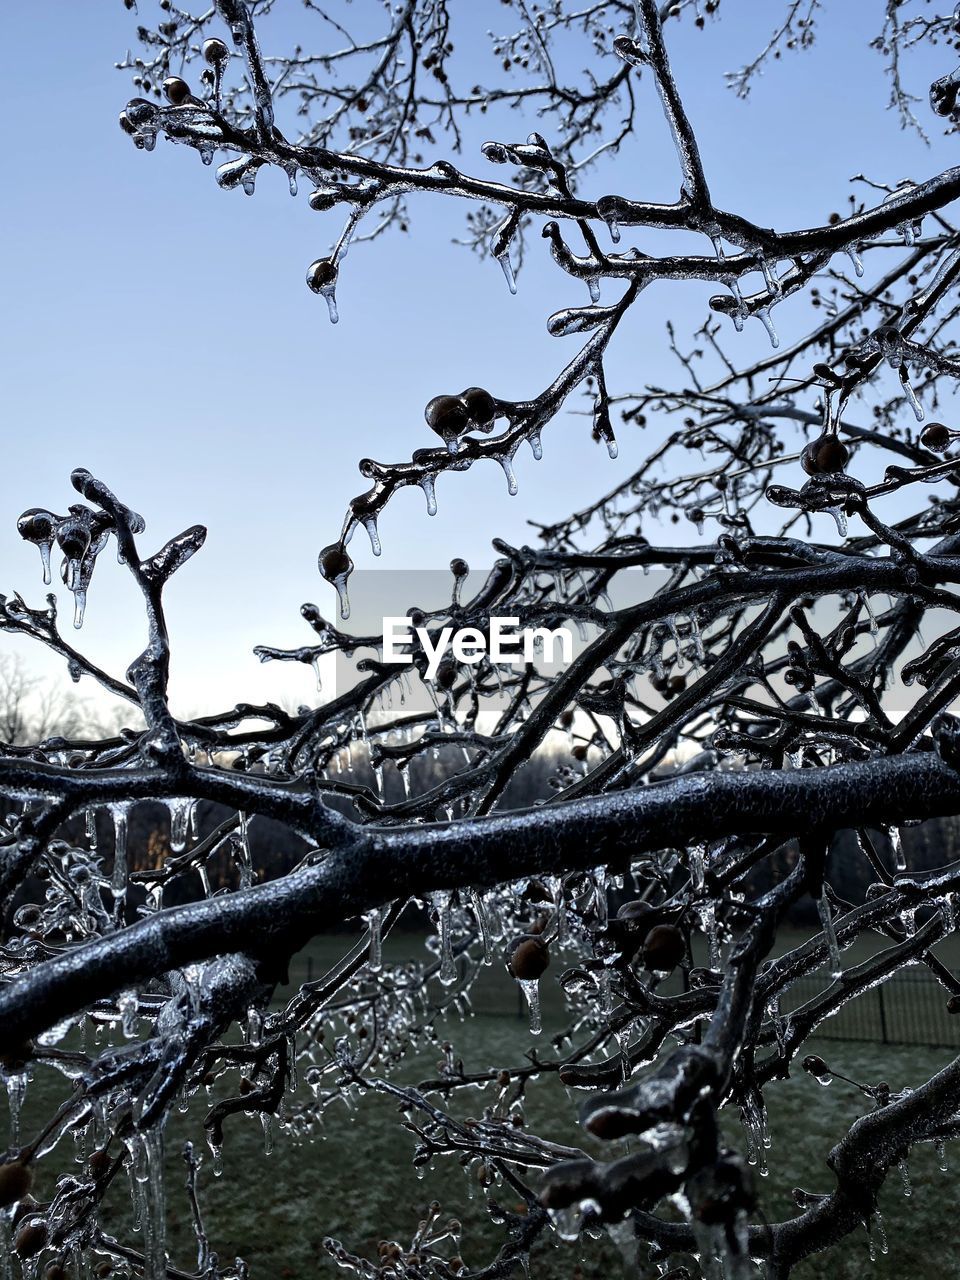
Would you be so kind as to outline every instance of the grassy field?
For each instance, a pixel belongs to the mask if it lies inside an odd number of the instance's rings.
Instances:
[[[439,1164],[418,1181],[410,1164],[415,1139],[400,1128],[394,1102],[372,1093],[353,1112],[344,1108],[329,1116],[323,1134],[301,1144],[278,1132],[272,1156],[265,1156],[260,1123],[243,1115],[227,1121],[223,1177],[214,1179],[209,1158],[201,1170],[201,1201],[212,1246],[224,1258],[245,1257],[253,1280],[297,1280],[334,1275],[337,1269],[320,1246],[324,1235],[336,1236],[349,1248],[372,1259],[383,1237],[408,1241],[431,1199],[440,1200],[445,1214],[463,1221],[462,1256],[470,1267],[489,1261],[500,1238],[483,1211],[483,1197],[454,1162]],[[865,1232],[796,1271],[801,1280],[856,1280],[861,1276],[934,1278],[954,1276],[960,1271],[960,1245],[954,1225],[957,1187],[953,1175],[940,1172],[934,1152],[920,1149],[911,1161],[912,1196],[905,1197],[897,1173],[889,1179],[880,1203],[891,1252],[870,1263]],[[830,1191],[834,1181],[824,1162],[828,1150],[862,1111],[859,1092],[838,1080],[826,1089],[797,1068],[792,1079],[767,1088],[771,1141],[769,1176],[760,1181],[762,1215],[772,1222],[796,1212],[789,1191],[797,1185],[814,1192]],[[475,1003],[479,1013],[464,1023],[455,1018],[439,1029],[454,1044],[468,1071],[520,1063],[532,1042],[524,1018],[517,1018],[515,985],[495,967],[483,974]],[[835,1070],[869,1083],[884,1079],[895,1089],[918,1085],[953,1056],[952,1050],[819,1040],[816,1047]],[[205,1109],[198,1098],[186,1115],[174,1114],[167,1129],[168,1232],[172,1260],[188,1271],[195,1265],[192,1235],[185,1221],[184,1168],[179,1153],[186,1137],[203,1147],[201,1122]],[[622,1256],[609,1237],[567,1245],[552,1236],[535,1250],[531,1272],[535,1280],[599,1280],[623,1274]],[[526,1110],[529,1124],[537,1133],[600,1153],[575,1123],[575,1107],[555,1078],[531,1088]],[[306,977],[308,961],[315,977],[349,945],[345,938],[321,940],[297,960],[291,978]],[[555,983],[544,983],[545,1029],[541,1042],[562,1025]],[[454,1105],[459,1118],[478,1114],[494,1097],[469,1090]],[[410,1082],[434,1074],[438,1052],[433,1048],[408,1067]],[[40,1078],[31,1087],[26,1120],[51,1098],[50,1083]],[[111,1212],[119,1228],[127,1216],[126,1179],[113,1190]],[[387,957],[413,953],[422,939],[390,939]],[[746,1143],[736,1115],[725,1122],[730,1142],[745,1152]],[[516,1207],[514,1193],[498,1193],[507,1207]],[[960,1150],[947,1156],[960,1171]],[[850,949],[849,962],[863,957]]]

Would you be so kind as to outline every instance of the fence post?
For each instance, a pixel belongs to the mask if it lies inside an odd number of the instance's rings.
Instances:
[[[879,1003],[879,1010],[881,1033],[881,1038],[884,1045],[889,1044],[887,1024],[884,994],[884,985],[882,982],[877,988]]]

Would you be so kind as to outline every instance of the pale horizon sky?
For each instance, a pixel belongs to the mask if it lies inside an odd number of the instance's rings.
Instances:
[[[93,5],[57,2],[5,6],[0,19],[7,106],[4,116],[2,380],[3,466],[0,476],[0,590],[39,605],[44,595],[37,550],[18,539],[15,518],[31,505],[62,511],[78,498],[68,483],[72,467],[87,466],[147,520],[141,546],[149,552],[193,522],[209,526],[207,545],[175,578],[166,596],[174,646],[172,695],[178,714],[217,710],[238,700],[310,701],[317,693],[310,668],[257,663],[252,646],[310,643],[298,606],[309,599],[333,616],[333,591],[316,573],[316,551],[338,536],[348,500],[368,486],[355,469],[360,457],[398,460],[435,441],[422,421],[423,405],[432,395],[478,383],[507,398],[526,398],[544,387],[576,350],[576,339],[550,339],[544,326],[551,311],[588,300],[534,235],[516,298],[508,295],[499,267],[450,242],[462,232],[467,204],[453,200],[414,200],[412,231],[353,249],[338,287],[341,321],[335,328],[304,282],[306,268],[339,234],[343,215],[310,212],[307,182],[291,200],[283,173],[261,173],[255,197],[220,190],[194,150],[159,141],[153,154],[138,152],[117,126],[117,114],[135,90],[113,64],[135,45],[136,17],[118,0]],[[932,145],[900,129],[886,106],[889,89],[860,4],[827,4],[815,48],[774,63],[743,103],[722,82],[765,44],[781,7],[725,0],[721,19],[697,33],[689,20],[666,28],[675,72],[696,130],[716,203],[779,229],[815,224],[845,206],[856,171],[883,182],[925,178],[955,163],[956,146],[926,105],[927,85],[955,66],[952,49],[923,49],[907,58],[905,74]],[[359,569],[440,569],[456,554],[480,569],[493,561],[489,540],[534,541],[527,519],[552,521],[625,479],[647,450],[641,432],[621,430],[616,462],[589,440],[589,420],[566,413],[544,433],[544,461],[518,454],[519,497],[509,498],[500,468],[487,465],[438,481],[438,517],[429,520],[419,491],[399,494],[381,521],[383,556],[375,562],[360,532],[351,549]],[[613,394],[678,374],[666,357],[662,325],[669,314],[683,335],[703,321],[708,285],[653,286],[634,308],[611,353],[609,373]],[[616,159],[588,173],[581,192],[672,200],[680,184],[676,163],[652,86],[643,84],[641,126]],[[143,644],[136,587],[108,552],[96,567],[84,629],[67,637],[119,676]],[[477,123],[459,165],[478,174],[489,169],[476,148],[486,137],[522,138],[540,122],[517,113],[501,131],[489,117]],[[16,637],[0,636],[0,653],[18,652],[43,679],[62,680],[62,665]],[[280,53],[296,42],[303,6],[280,0],[269,34]],[[753,324],[727,347],[739,362],[768,350],[762,326]],[[786,304],[774,314],[784,345],[799,337],[804,314]],[[502,5],[478,1],[470,15],[492,27],[504,22]],[[643,232],[623,239],[654,253],[665,241]],[[487,52],[479,41],[461,54],[482,71]],[[155,18],[155,0],[141,0],[141,22]],[[72,615],[72,599],[60,588],[61,611]],[[449,154],[441,138],[429,160]]]

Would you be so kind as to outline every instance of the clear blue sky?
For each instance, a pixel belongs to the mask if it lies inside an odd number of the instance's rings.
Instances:
[[[347,500],[366,487],[355,467],[364,455],[395,461],[432,442],[421,413],[429,396],[478,383],[507,398],[527,397],[545,385],[576,348],[545,333],[549,313],[587,298],[551,264],[538,238],[515,298],[508,295],[499,268],[450,243],[462,230],[466,206],[454,200],[415,200],[413,232],[354,249],[341,278],[339,326],[304,285],[305,267],[336,238],[342,216],[310,213],[304,191],[293,201],[282,173],[261,173],[255,198],[220,190],[193,150],[159,142],[153,155],[136,151],[115,121],[134,89],[112,65],[134,44],[137,19],[116,0],[2,6],[3,157],[2,464],[0,471],[0,590],[42,602],[39,556],[15,534],[16,516],[29,505],[68,506],[70,469],[86,465],[147,519],[147,550],[195,521],[209,526],[208,543],[167,592],[176,652],[172,688],[177,711],[209,710],[240,698],[309,700],[314,694],[310,669],[258,665],[252,645],[309,642],[297,609],[307,599],[333,614],[333,592],[316,574],[316,552],[338,535]],[[775,63],[744,103],[724,87],[723,76],[759,51],[784,6],[724,0],[721,20],[696,33],[689,21],[668,27],[675,72],[698,134],[715,201],[778,229],[816,223],[843,206],[855,171],[885,181],[926,177],[956,161],[956,148],[922,101],[917,107],[933,145],[898,130],[878,54],[866,46],[881,20],[881,3],[828,2],[815,49]],[[617,462],[591,442],[585,419],[568,415],[545,432],[543,463],[518,454],[519,498],[508,498],[500,469],[485,465],[438,483],[439,515],[428,520],[419,493],[400,494],[382,519],[383,558],[373,563],[361,533],[353,543],[358,566],[436,569],[458,554],[477,566],[490,563],[489,539],[530,540],[526,517],[550,521],[625,477],[644,452],[643,437],[622,432]],[[682,332],[701,321],[709,288],[655,286],[639,301],[609,364],[614,393],[671,375],[661,334],[668,313]],[[674,199],[680,179],[652,87],[643,85],[641,129],[616,162],[589,175],[583,193]],[[138,650],[143,630],[132,584],[107,554],[97,568],[80,645],[119,675]],[[951,51],[944,46],[908,59],[907,82],[924,97],[930,80],[952,69]],[[270,35],[279,53],[295,43],[305,12],[295,0],[279,0]],[[475,0],[469,12],[481,26],[502,24],[506,10],[493,0]],[[766,349],[759,324],[730,346],[739,359]],[[498,133],[488,117],[460,163],[478,173],[486,166],[472,145]],[[785,344],[798,336],[803,314],[782,307],[775,316]],[[22,651],[37,671],[56,679],[59,667],[4,638],[0,652]],[[522,138],[538,121],[514,115],[506,137]],[[465,50],[482,77],[486,50]],[[143,0],[140,19],[154,21],[154,0]],[[634,241],[655,253],[655,234]]]

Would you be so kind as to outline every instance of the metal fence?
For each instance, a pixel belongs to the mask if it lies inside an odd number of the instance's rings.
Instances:
[[[884,983],[850,1000],[834,1015],[818,1024],[813,1034],[826,1038],[865,1041],[887,1044],[918,1044],[960,1048],[960,1014],[952,1015],[947,1010],[948,991],[928,973],[917,970],[908,970],[889,979]],[[825,991],[830,984],[817,976],[797,979],[781,1006],[784,1014],[794,1011]]]

